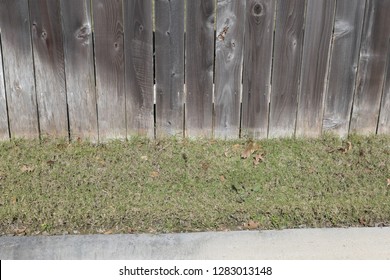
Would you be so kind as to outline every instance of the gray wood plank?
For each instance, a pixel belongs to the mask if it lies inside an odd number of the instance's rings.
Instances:
[[[186,135],[190,137],[204,137],[208,138],[212,137],[212,114],[213,76],[214,54],[214,36],[215,0],[203,0],[197,1],[187,0],[186,13],[186,62],[185,66],[186,80],[186,115],[185,119],[186,129]]]
[[[363,28],[362,39],[356,86],[354,102],[353,103],[352,115],[350,127],[350,132],[368,135],[376,132],[383,86],[385,77],[385,73],[387,53],[387,49],[390,36],[390,1],[376,0],[372,0],[367,2],[364,26]]]
[[[301,137],[315,137],[320,135],[322,129],[323,109],[325,88],[325,84],[327,76],[328,62],[331,38],[334,19],[335,4],[335,0],[308,0],[307,5],[304,40],[303,54],[301,76],[300,91],[298,103],[298,107],[296,129],[296,136]]]
[[[253,138],[266,138],[268,133],[269,102],[270,102],[272,57],[273,45],[275,5],[276,1],[270,0],[247,0],[246,5],[245,28],[244,58],[242,104],[242,124],[241,136]]]
[[[0,140],[4,140],[9,139],[9,134],[8,119],[7,110],[6,95],[4,82],[3,65],[2,60],[3,62],[2,55],[2,50],[1,29],[1,25],[0,27]]]
[[[98,114],[99,141],[103,141],[114,138],[126,138],[126,105],[124,85],[124,38],[122,1],[118,0],[93,0],[93,16],[95,40],[96,89],[97,96]]]
[[[388,46],[387,63],[386,74],[386,78],[383,89],[381,106],[379,119],[377,133],[380,134],[390,134],[390,40]]]
[[[272,89],[270,107],[269,132],[268,134],[270,138],[279,137],[290,137],[294,135],[295,130],[297,106],[297,102],[299,90],[299,82],[302,58],[303,40],[303,33],[305,6],[305,0],[298,0],[294,1],[286,0],[280,0],[277,5],[276,26],[275,31],[274,54],[272,81]]]
[[[41,0],[34,1],[30,0],[30,18],[31,24],[34,55],[35,75],[38,107],[40,128],[41,135],[54,135],[60,137],[68,137],[67,103],[66,98],[64,64],[62,28],[61,26],[60,5],[59,1]]]
[[[33,62],[28,1],[22,0],[0,0],[0,28],[1,30],[4,67],[4,73],[6,84],[11,135],[13,137],[37,138],[39,135],[37,107],[34,77],[34,67]]]
[[[348,132],[355,85],[360,46],[362,29],[364,17],[365,4],[366,0],[338,0],[336,9],[331,60],[329,68],[329,72],[328,87],[325,105],[325,109],[323,123],[323,130],[330,131],[342,137],[347,136]]]
[[[155,20],[156,36],[155,41],[156,55],[155,59],[156,96],[156,136],[161,137],[169,135],[175,135],[179,136],[183,135],[183,127],[184,79],[184,0],[155,0]]]
[[[124,14],[125,42],[124,46],[125,52],[125,79],[126,101],[127,129],[128,136],[138,135],[154,137],[153,94],[153,42],[152,9],[152,0],[130,0],[124,2]]]
[[[64,46],[65,68],[69,119],[70,135],[71,139],[83,138],[89,139],[96,142],[98,138],[95,85],[94,69],[93,46],[90,0],[61,0],[61,4],[62,22],[64,34]]]
[[[233,138],[238,138],[239,134],[240,114],[240,98],[242,74],[242,63],[244,39],[245,17],[245,7],[246,1],[224,0],[217,0],[217,7],[216,53],[215,64],[215,91],[214,104],[215,108],[214,133],[215,137],[224,139]]]

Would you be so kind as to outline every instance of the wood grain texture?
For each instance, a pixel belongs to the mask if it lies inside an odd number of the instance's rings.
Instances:
[[[1,28],[0,27],[0,140],[4,140],[9,139],[9,132],[8,121],[7,108],[6,95],[4,81],[2,53]]]
[[[296,129],[296,136],[301,137],[315,137],[320,135],[322,130],[323,109],[325,89],[325,84],[327,77],[328,62],[331,38],[334,19],[335,4],[335,0],[308,0],[305,27],[303,54],[301,74],[300,94],[299,94],[297,118]]]
[[[238,138],[239,134],[240,116],[240,98],[242,74],[242,64],[244,37],[245,19],[245,7],[246,1],[224,0],[217,0],[217,7],[216,53],[215,64],[215,96],[214,100],[215,112],[215,119],[214,134],[216,138],[228,139],[231,138]]]
[[[70,135],[71,139],[86,138],[96,142],[98,138],[95,85],[94,68],[93,45],[90,0],[61,0],[61,6],[62,20],[64,35],[64,49],[67,95],[69,117]]]
[[[299,75],[300,75],[303,44],[303,33],[305,6],[305,0],[291,1],[287,0],[278,1],[276,19],[274,50],[274,56],[272,80],[272,88],[270,108],[269,133],[268,134],[270,138],[279,137],[289,137],[293,136],[295,131],[297,104],[299,89]]]
[[[383,89],[382,99],[380,112],[378,126],[377,133],[380,134],[390,134],[390,41],[389,41],[387,57],[386,77]]]
[[[66,98],[63,47],[63,42],[60,11],[60,4],[58,1],[44,0],[29,0],[30,16],[34,54],[35,74],[37,98],[39,117],[41,135],[54,135],[60,137],[68,137],[68,132],[67,102]]]
[[[153,95],[153,42],[152,9],[152,0],[131,0],[129,1],[124,1],[124,14],[125,42],[124,46],[125,52],[125,79],[126,101],[127,129],[127,134],[130,136],[139,135],[143,136],[154,137]]]
[[[331,58],[329,69],[329,76],[323,123],[323,130],[330,131],[342,137],[348,136],[349,123],[353,99],[361,39],[361,35],[364,18],[365,0],[337,0]]]
[[[7,92],[9,119],[10,123],[11,137],[37,138],[39,136],[37,107],[34,77],[34,67],[33,62],[28,1],[22,0],[0,0],[0,27],[1,31],[4,67],[4,75]]]
[[[122,0],[93,0],[93,16],[95,40],[96,89],[97,96],[98,114],[99,141],[105,141],[109,139],[126,137],[126,105],[124,83],[124,38]]]
[[[183,135],[183,122],[184,118],[183,114],[184,94],[184,0],[155,0],[155,6],[156,36],[155,41],[156,55],[155,59],[156,63],[155,67],[156,89],[156,136],[161,137],[169,135],[175,135],[179,136]]]
[[[186,18],[186,70],[186,115],[185,119],[186,127],[186,135],[190,137],[206,137],[208,138],[212,136],[212,112],[213,76],[214,54],[214,27],[215,7],[214,0],[203,0],[197,1],[187,0],[187,4],[186,9],[187,13]]]
[[[242,104],[242,130],[241,134],[243,137],[258,138],[267,138],[268,130],[269,107],[271,86],[271,77],[273,44],[275,5],[276,1],[270,0],[247,0],[246,5],[245,28],[244,58]]]
[[[350,132],[367,135],[376,132],[383,86],[385,77],[385,73],[388,45],[390,34],[390,1],[372,0],[367,2],[364,26],[363,28],[362,39],[355,94],[350,127]]]

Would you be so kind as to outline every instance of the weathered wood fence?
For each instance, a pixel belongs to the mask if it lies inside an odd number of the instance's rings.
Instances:
[[[390,132],[390,0],[123,0],[0,0],[0,138],[49,135],[98,139],[121,138],[137,135],[155,136],[182,135],[198,137],[237,138],[242,135],[255,138],[293,136],[315,137],[328,130],[344,136],[351,132],[365,134]]]

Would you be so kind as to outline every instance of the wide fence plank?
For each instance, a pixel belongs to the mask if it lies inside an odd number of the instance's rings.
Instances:
[[[96,78],[96,89],[98,113],[98,118],[99,140],[103,141],[114,138],[126,138],[126,104],[124,84],[124,37],[122,0],[92,0],[93,8],[93,20],[94,26]]]
[[[242,64],[245,22],[245,1],[225,0],[217,0],[217,7],[216,53],[215,64],[215,95],[214,99],[215,113],[215,118],[214,133],[215,137],[224,139],[233,138],[238,138],[239,134],[240,116],[240,98],[242,74]]]
[[[365,5],[366,0],[338,0],[336,9],[334,29],[331,59],[329,70],[329,76],[323,123],[323,129],[326,131],[331,131],[340,136],[344,137],[348,135],[349,124],[353,99],[361,39],[361,34],[363,25]]]
[[[30,1],[30,11],[33,47],[34,53],[35,76],[40,128],[41,135],[53,135],[61,137],[68,137],[68,126],[67,107],[65,81],[63,47],[63,41],[60,12],[60,4],[58,1],[44,0]]]
[[[203,0],[197,1],[187,0],[186,13],[186,62],[185,66],[186,80],[186,115],[185,117],[186,135],[190,137],[212,137],[212,114],[213,76],[214,54],[214,29],[215,7],[214,0]]]
[[[138,135],[154,137],[153,94],[153,42],[152,9],[152,0],[130,0],[124,2],[124,12],[126,16],[124,18],[125,42],[124,46],[125,56],[125,80],[126,102],[127,128],[127,134],[130,136]]]
[[[0,29],[0,140],[4,140],[9,139],[9,134],[8,119],[7,112],[6,95],[5,90],[4,79],[2,57],[2,48],[1,31],[1,27]]]
[[[71,139],[83,138],[87,138],[93,141],[98,140],[95,85],[94,68],[93,45],[90,0],[61,0],[61,8],[64,37],[64,44],[65,66],[69,116],[69,123]]]
[[[303,54],[301,77],[300,92],[299,96],[296,129],[296,136],[301,137],[315,137],[320,135],[322,130],[323,109],[325,89],[325,84],[327,75],[329,51],[334,20],[335,0],[308,0],[307,7],[305,28]]]
[[[290,137],[294,135],[296,122],[297,102],[299,91],[299,82],[302,58],[303,40],[303,32],[305,8],[305,0],[289,1],[291,0],[280,0],[277,5],[274,51],[274,56],[272,80],[272,89],[270,107],[269,132],[268,134],[270,138],[279,137]]]
[[[383,90],[381,106],[379,119],[377,133],[380,134],[390,134],[390,42],[389,40],[387,59],[386,78]]]
[[[246,4],[245,29],[244,58],[242,104],[242,118],[241,135],[245,137],[256,138],[266,138],[268,133],[268,124],[271,83],[272,55],[273,45],[275,5],[276,1],[270,0],[248,0]]]
[[[11,137],[17,137],[36,138],[39,136],[37,108],[34,75],[34,66],[33,62],[28,1],[22,0],[0,0],[0,25],[2,41],[4,76],[7,93],[10,128]]]
[[[355,95],[353,106],[350,128],[350,132],[357,133],[365,135],[375,133],[377,126],[381,99],[385,75],[388,45],[390,37],[390,1],[376,0],[369,0],[367,4],[365,17],[365,21],[363,29],[359,63]]]
[[[183,122],[184,118],[183,114],[184,92],[184,0],[155,0],[155,7],[156,35],[155,39],[156,55],[155,59],[156,96],[156,136],[160,137],[162,136],[175,135],[179,136],[183,135]]]

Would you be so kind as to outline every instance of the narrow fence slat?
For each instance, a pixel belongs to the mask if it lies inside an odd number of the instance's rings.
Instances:
[[[242,130],[241,134],[243,137],[258,138],[267,138],[268,130],[269,105],[270,99],[272,58],[275,8],[276,1],[270,0],[248,0],[246,4],[244,58],[242,105]]]
[[[327,131],[331,131],[343,137],[348,135],[349,124],[354,92],[359,54],[361,35],[364,17],[365,4],[365,0],[338,0],[336,10],[331,60],[329,70],[328,88],[325,105],[325,109],[323,123],[323,129]]]
[[[4,140],[9,139],[8,116],[7,118],[6,96],[4,83],[4,79],[2,58],[1,31],[1,26],[0,28],[0,140]]]
[[[157,137],[171,135],[175,135],[179,136],[183,135],[183,127],[184,79],[184,0],[155,0],[155,17],[156,33],[155,41],[156,55],[155,59],[156,63],[155,69],[156,81],[156,133]]]
[[[212,137],[212,114],[213,74],[214,50],[214,29],[215,7],[214,0],[203,0],[197,1],[187,0],[187,4],[186,9],[187,13],[186,26],[186,65],[185,69],[186,77],[186,115],[185,119],[186,129],[186,135],[190,137]]]
[[[297,121],[296,128],[296,136],[301,137],[315,137],[320,135],[322,129],[323,109],[325,89],[325,84],[327,75],[329,51],[334,20],[335,0],[308,0],[307,6],[303,53],[301,76],[300,91],[298,103]]]
[[[289,1],[291,0],[278,0],[276,19],[274,50],[274,56],[272,80],[272,89],[270,106],[269,135],[270,138],[279,137],[290,137],[294,135],[295,130],[297,106],[297,102],[299,91],[299,82],[302,58],[303,38],[303,31],[305,7],[305,0]]]
[[[90,0],[61,0],[61,9],[64,34],[64,44],[65,66],[68,105],[69,115],[70,135],[72,139],[86,138],[96,142],[98,138],[96,103],[93,51],[91,13]]]
[[[124,46],[125,54],[125,80],[126,102],[127,128],[127,134],[130,136],[139,135],[153,137],[154,133],[153,98],[153,42],[152,9],[152,0],[132,0],[130,1],[124,1],[124,8],[125,18],[124,16],[125,42]]]
[[[37,138],[39,135],[36,97],[34,77],[34,70],[29,16],[28,1],[22,0],[0,0],[0,25],[2,40],[4,76],[8,100],[8,110],[10,125],[11,137],[16,137]]]
[[[94,26],[96,78],[96,89],[98,113],[98,118],[99,140],[103,141],[114,138],[126,138],[126,105],[124,85],[124,37],[122,0],[92,0],[93,8],[93,20]]]
[[[387,61],[386,78],[385,83],[383,89],[382,99],[380,113],[378,127],[377,133],[380,134],[390,134],[390,40],[388,46]]]
[[[32,37],[34,54],[35,72],[36,87],[40,128],[41,135],[53,135],[61,137],[68,137],[68,131],[67,106],[66,99],[65,78],[64,67],[63,44],[60,10],[60,5],[59,1],[43,0],[37,1],[30,1],[30,10]]]
[[[365,21],[363,29],[359,63],[354,102],[352,112],[352,117],[350,127],[350,132],[367,135],[376,132],[383,86],[385,77],[385,73],[387,54],[387,49],[390,36],[390,1],[377,0],[367,1]]]
[[[231,138],[238,138],[239,134],[240,114],[240,97],[242,74],[242,64],[245,22],[245,5],[246,1],[224,0],[217,0],[217,19],[216,42],[215,75],[215,96],[214,100],[215,112],[215,120],[214,133],[215,137],[224,139]]]

